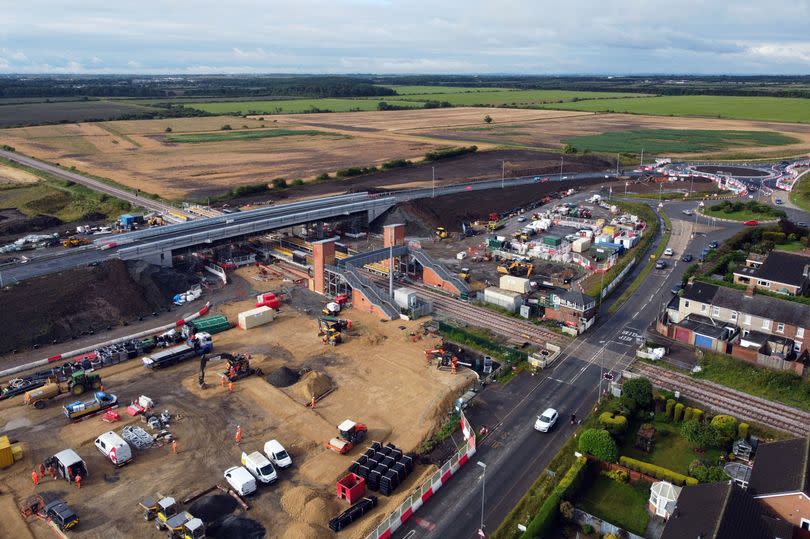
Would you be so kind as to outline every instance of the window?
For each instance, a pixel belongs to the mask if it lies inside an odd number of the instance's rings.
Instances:
[[[810,520],[808,520],[804,518],[802,518],[801,521],[801,529],[806,530],[810,530]]]
[[[655,493],[651,493],[650,503],[655,506],[657,507],[658,505],[658,497]]]
[[[762,329],[769,330],[771,329],[771,320],[767,319],[763,319],[762,322]]]
[[[783,323],[778,323],[776,331],[779,333],[783,333],[785,328],[785,324]]]
[[[765,280],[758,280],[757,283],[759,286],[768,287],[770,283],[769,281]]]
[[[730,321],[735,322],[737,321],[738,313],[735,311],[731,311],[730,316]]]
[[[796,334],[794,335],[798,338],[803,338],[804,334],[804,329],[803,327],[798,327],[796,330]]]
[[[744,324],[750,325],[751,324],[751,320],[752,318],[750,314],[745,314],[744,319]]]
[[[685,300],[684,304],[685,308],[688,308],[689,306],[689,301],[687,300]]]
[[[795,342],[794,343],[794,351],[798,353],[801,352],[801,351],[803,344],[802,342],[797,341]]]
[[[718,317],[720,314],[719,308],[717,307],[713,307],[712,310],[712,316],[714,317]]]
[[[701,304],[701,312],[705,312],[707,307],[706,304]]]

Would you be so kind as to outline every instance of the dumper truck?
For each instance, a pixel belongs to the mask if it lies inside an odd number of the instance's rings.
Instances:
[[[190,337],[187,342],[180,345],[156,352],[149,356],[142,358],[143,363],[146,368],[157,369],[170,366],[195,356],[200,356],[213,350],[212,336],[206,332],[199,332]]]
[[[70,378],[64,383],[49,381],[42,387],[30,390],[25,393],[24,402],[28,405],[32,405],[38,409],[42,409],[46,407],[48,400],[65,393],[69,393],[75,396],[79,396],[91,389],[99,389],[101,386],[101,376],[97,374],[89,374],[82,370],[72,373]]]

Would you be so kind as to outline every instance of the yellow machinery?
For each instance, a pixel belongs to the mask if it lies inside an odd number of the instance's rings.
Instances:
[[[437,227],[435,230],[435,234],[438,239],[445,239],[449,237],[449,234],[447,230],[443,227]]]
[[[533,269],[533,264],[519,261],[513,261],[509,264],[502,264],[497,267],[498,274],[518,276],[527,278],[531,276]]]
[[[470,268],[462,268],[461,269],[458,274],[459,278],[466,282],[469,282],[471,277],[470,272]]]
[[[82,238],[71,237],[65,240],[63,240],[62,244],[64,248],[71,248],[89,244],[89,240]]]

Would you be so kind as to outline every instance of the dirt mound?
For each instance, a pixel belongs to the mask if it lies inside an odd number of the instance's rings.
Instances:
[[[213,523],[215,521],[222,518],[231,513],[237,508],[237,502],[232,497],[224,494],[216,494],[218,495],[206,496],[196,501],[189,506],[189,512],[195,516],[201,519],[207,524]]]
[[[170,306],[172,294],[186,290],[196,279],[168,268],[163,268],[141,262],[131,264],[118,260],[112,260],[94,268],[83,267],[21,282],[15,286],[0,290],[0,303],[6,312],[15,315],[4,317],[3,330],[0,334],[0,353],[31,346],[49,344],[54,340],[63,342],[102,328],[136,320],[140,316],[146,316]]]
[[[254,520],[242,517],[237,517],[232,515],[228,515],[220,521],[206,527],[206,536],[216,539],[263,539],[266,535],[266,529],[258,522]]]
[[[375,331],[370,331],[362,336],[362,340],[366,345],[374,346],[382,344],[388,337],[383,334]]]
[[[313,525],[324,524],[327,522],[327,512],[328,508],[324,499],[320,497],[317,497],[307,502],[302,513],[301,518],[306,522]]]
[[[288,387],[298,382],[300,378],[299,374],[285,366],[283,366],[269,373],[266,379],[270,384],[276,387]]]
[[[284,493],[280,500],[281,506],[287,514],[297,519],[303,516],[307,503],[318,496],[315,491],[305,486],[296,486]]]
[[[37,232],[63,225],[63,221],[55,217],[44,215],[38,215],[31,217],[26,217],[20,213],[19,217],[15,215],[7,218],[7,222],[0,224],[0,236],[11,235],[19,235]]]
[[[299,522],[292,522],[285,530],[282,536],[282,539],[318,539],[325,536],[325,532],[319,530],[312,526]]]
[[[331,378],[327,375],[321,372],[315,371],[309,371],[294,385],[292,389],[295,395],[308,402],[313,396],[319,398],[333,388],[333,384]]]

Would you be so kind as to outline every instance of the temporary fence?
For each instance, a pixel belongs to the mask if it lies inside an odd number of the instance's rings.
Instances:
[[[465,441],[457,452],[446,462],[425,482],[421,485],[398,507],[369,534],[365,539],[388,539],[454,475],[476,452],[475,432],[461,412],[460,421]]]

